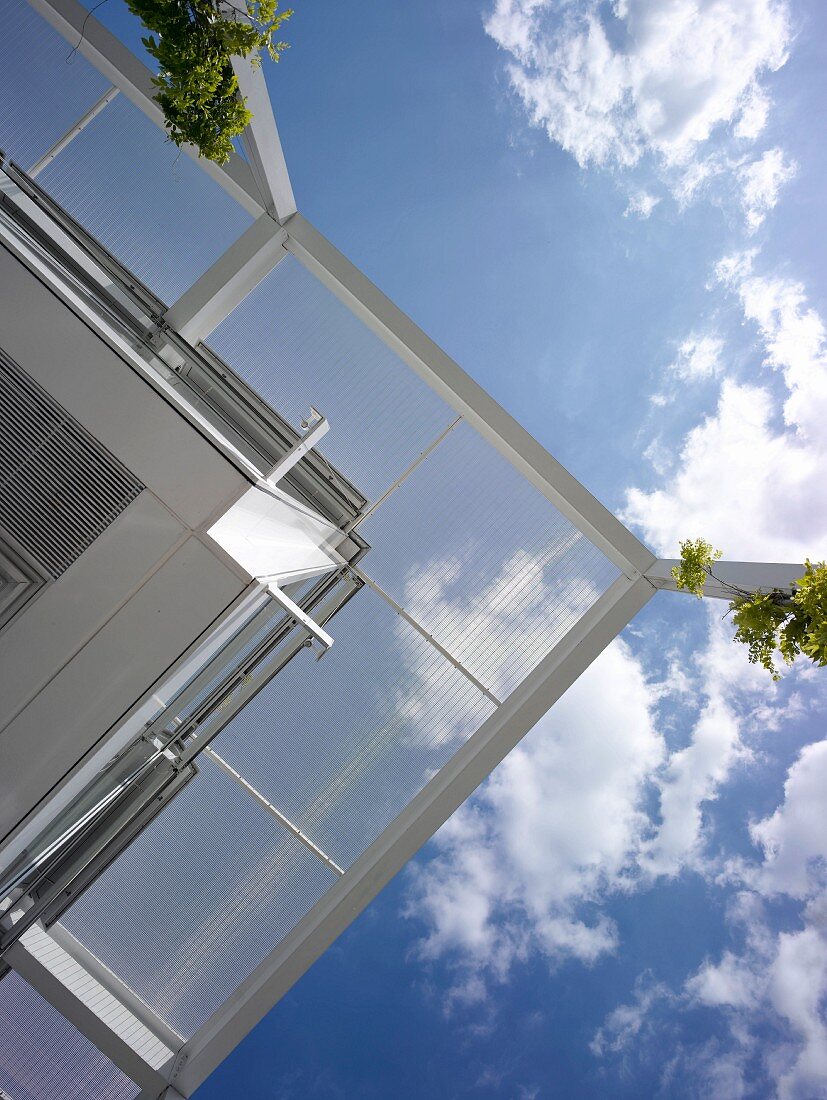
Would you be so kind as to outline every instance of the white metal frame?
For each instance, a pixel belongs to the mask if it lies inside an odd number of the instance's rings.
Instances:
[[[804,564],[790,564],[719,561],[713,565],[712,574],[704,584],[704,596],[728,600],[733,598],[733,588],[751,592],[760,590],[766,592],[775,590],[789,591],[793,582],[805,574]],[[659,559],[646,573],[646,577],[658,590],[679,591],[671,570],[680,564],[679,559]]]

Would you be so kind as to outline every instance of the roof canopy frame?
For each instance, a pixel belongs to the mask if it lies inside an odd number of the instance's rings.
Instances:
[[[235,155],[224,169],[202,158],[191,146],[184,150],[258,221],[168,312],[193,341],[205,338],[288,251],[489,443],[622,571],[619,577],[349,869],[181,1049],[165,1076],[172,1094],[188,1097],[477,787],[657,591],[655,583],[644,575],[656,565],[656,557],[441,349],[297,212],[261,69],[240,66],[235,69],[256,118],[244,136],[250,164]],[[154,99],[150,71],[76,0],[29,0],[30,4],[163,131],[164,119]],[[154,1078],[145,1090],[147,1098],[157,1087]]]
[[[182,324],[191,323],[191,338],[205,338],[284,255],[281,246],[289,251],[492,445],[632,580],[652,567],[656,557],[640,541],[411,320],[296,211],[292,188],[261,67],[240,61],[234,65],[241,89],[250,102],[255,116],[244,137],[253,167],[235,155],[224,169],[199,155],[192,146],[184,146],[188,154],[257,220],[264,213],[286,229],[287,240],[253,226],[238,247],[234,246],[168,311]],[[47,20],[165,133],[163,114],[153,98],[152,72],[76,0],[27,0]]]
[[[388,882],[434,834],[655,594],[656,589],[643,577],[632,580],[622,575],[613,583],[496,711],[492,714],[321,899],[181,1048],[170,1067],[169,1082],[182,1097],[189,1097],[375,897]]]

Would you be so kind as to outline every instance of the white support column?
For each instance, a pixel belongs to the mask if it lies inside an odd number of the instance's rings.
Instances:
[[[268,214],[262,214],[166,312],[164,320],[193,346],[211,334],[269,272],[289,254],[283,246],[287,235]]]
[[[633,581],[621,576],[503,703],[371,846],[199,1030],[180,1050],[169,1080],[183,1097],[191,1097],[197,1088],[428,839],[466,799],[655,593],[653,586],[643,578]]]
[[[112,87],[90,108],[66,134],[61,138],[33,165],[29,169],[27,174],[33,179],[64,150],[105,108],[119,93],[118,87]]]
[[[704,596],[732,600],[735,593],[727,585],[750,592],[760,590],[767,592],[774,589],[789,591],[792,583],[805,573],[804,564],[717,561],[712,568],[715,577],[709,577],[704,586]],[[672,568],[680,565],[679,559],[660,559],[645,573],[646,577],[658,590],[680,591],[671,573]],[[684,594],[692,595],[684,590]]]
[[[233,58],[233,68],[238,81],[239,90],[252,114],[252,120],[241,137],[258,189],[258,195],[265,209],[280,222],[296,212],[296,204],[277,128],[262,66],[256,66],[242,58]]]
[[[154,98],[155,91],[151,71],[77,0],[28,0],[31,6],[42,16],[75,48],[154,123],[166,134],[163,113]],[[200,158],[198,148],[185,144],[182,149],[252,215],[257,217],[265,210],[258,196],[258,186],[249,165],[235,153],[225,166],[220,166],[206,158]]]
[[[425,381],[507,459],[630,578],[636,578],[655,562],[655,556],[611,513],[443,351],[311,225],[299,212],[284,223],[289,235],[285,246]]]

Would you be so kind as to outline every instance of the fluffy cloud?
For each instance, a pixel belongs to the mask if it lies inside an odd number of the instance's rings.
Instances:
[[[742,187],[742,200],[747,226],[750,232],[754,232],[763,224],[768,212],[774,208],[777,203],[782,186],[793,178],[798,170],[795,162],[786,158],[782,149],[776,148],[764,153],[762,157],[742,167],[739,171],[739,176]]]
[[[752,826],[751,833],[753,840],[764,850],[764,861],[754,881],[756,888],[768,895],[783,893],[799,899],[813,899],[827,888],[827,798],[827,740],[804,748],[798,760],[790,770],[785,786],[783,803],[772,816]]]
[[[769,102],[760,82],[763,75],[785,64],[790,37],[788,8],[782,0],[617,0],[610,6],[596,2],[577,5],[546,0],[497,0],[485,23],[486,32],[510,55],[509,78],[532,120],[581,163],[633,165],[649,150],[669,164],[685,164],[718,127],[731,124],[740,139],[755,139],[766,119]]]
[[[706,962],[684,987],[691,1001],[722,1010],[727,1018],[734,1045],[742,1050],[771,1024],[782,1036],[764,1059],[767,1074],[774,1080],[780,1100],[806,1100],[827,1096],[827,1022],[822,1005],[827,994],[827,818],[823,796],[827,785],[827,740],[806,746],[788,771],[783,801],[773,814],[752,826],[750,834],[764,856],[758,865],[745,867],[744,877],[754,892],[741,894],[732,916],[744,928],[744,949],[738,953],[726,950],[718,963]],[[800,928],[790,931],[773,932],[765,916],[762,899],[784,895],[804,902]]]
[[[790,768],[784,790],[784,800],[773,814],[752,826],[752,835],[764,858],[742,868],[743,879],[751,887],[734,896],[727,919],[743,945],[737,950],[725,949],[717,960],[707,959],[676,993],[643,974],[629,1003],[614,1008],[595,1035],[590,1049],[599,1057],[626,1056],[650,1042],[657,1043],[660,1029],[683,1034],[689,1010],[700,1008],[720,1013],[723,1026],[716,1041],[697,1044],[687,1031],[664,1075],[664,1079],[680,1074],[698,1082],[698,1094],[738,1096],[772,1092],[781,1100],[810,1100],[827,1096],[827,1020],[823,1009],[827,991],[827,875],[827,820],[824,807],[824,791],[827,787],[827,741],[807,746]],[[781,894],[805,902],[797,929],[777,931],[769,920],[765,901]]]
[[[660,806],[661,822],[656,835],[646,847],[640,862],[651,874],[675,874],[687,863],[697,863],[703,856],[702,806],[717,795],[719,787],[727,778],[734,763],[744,755],[738,719],[719,691],[712,689],[693,730],[690,743],[673,754],[660,781]]]
[[[663,487],[650,492],[630,489],[624,513],[665,556],[675,555],[679,539],[703,534],[733,559],[799,562],[818,553],[827,540],[827,503],[823,491],[823,472],[827,452],[827,342],[821,318],[808,306],[804,289],[793,280],[755,275],[752,252],[728,258],[718,265],[716,278],[740,298],[746,320],[757,327],[767,367],[777,372],[783,389],[783,424],[778,423],[779,403],[770,386],[744,385],[724,378],[715,412],[687,434],[679,451],[677,468]],[[643,855],[643,864],[654,874],[675,874],[685,865],[700,867],[704,857],[704,806],[714,799],[736,765],[748,757],[742,738],[744,699],[754,708],[766,709],[775,691],[759,671],[745,663],[742,653],[730,644],[731,630],[713,605],[709,610],[709,643],[695,664],[706,698],[688,745],[674,754],[660,779],[661,825]],[[677,362],[676,373],[692,377],[691,363],[699,342],[687,341]],[[702,356],[701,361],[720,363],[721,346]]]
[[[779,374],[783,389],[783,424],[777,424],[778,402],[770,385],[741,384],[725,378],[715,412],[687,434],[679,448],[678,470],[663,488],[648,492],[633,487],[628,493],[624,514],[664,556],[675,556],[679,539],[702,534],[721,547],[729,558],[801,561],[827,542],[827,506],[821,480],[827,449],[827,345],[823,320],[808,306],[803,286],[790,279],[754,275],[752,253],[723,259],[717,268],[716,277],[740,298],[746,320],[755,324],[765,349],[765,364]]]
[[[610,1012],[590,1043],[590,1050],[597,1057],[622,1053],[631,1046],[639,1044],[643,1033],[649,1029],[651,1014],[659,1007],[661,1002],[674,1000],[674,996],[666,985],[654,981],[650,973],[646,972],[636,980],[633,999],[630,1003],[620,1005]]]
[[[616,928],[603,916],[584,917],[583,906],[624,885],[650,826],[642,805],[648,779],[662,759],[664,745],[651,720],[653,693],[627,646],[615,641],[499,767],[474,802],[460,810],[436,836],[437,857],[415,871],[409,912],[427,923],[428,932],[420,947],[425,957],[447,954],[458,960],[464,970],[504,978],[514,960],[533,952],[554,960],[571,957],[590,963],[616,946]]]

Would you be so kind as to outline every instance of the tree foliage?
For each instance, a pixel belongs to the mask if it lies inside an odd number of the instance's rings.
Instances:
[[[242,133],[253,116],[238,94],[238,86],[231,62],[233,56],[248,58],[257,65],[264,51],[276,62],[288,44],[274,39],[280,25],[293,14],[290,10],[278,12],[278,0],[126,0],[128,7],[152,34],[141,40],[149,53],[159,62],[159,74],[152,79],[158,91],[155,97],[164,114],[170,138],[176,145],[190,143],[198,147],[201,155],[220,164],[226,163],[232,152],[232,138]]]
[[[711,568],[714,562],[721,558],[722,554],[721,550],[713,550],[712,545],[700,538],[695,540],[686,540],[680,543],[681,556],[680,565],[672,569],[672,574],[676,582],[678,589],[686,590],[701,598],[706,577],[711,574]]]
[[[789,591],[774,589],[768,592],[742,590],[715,577],[712,566],[722,555],[703,539],[681,541],[681,562],[672,571],[677,587],[701,597],[706,578],[711,577],[732,591],[733,597],[730,606],[736,628],[734,639],[748,646],[748,661],[762,665],[776,681],[780,676],[773,660],[777,650],[788,665],[801,653],[820,667],[827,666],[827,564],[806,562],[804,575],[791,583]]]

